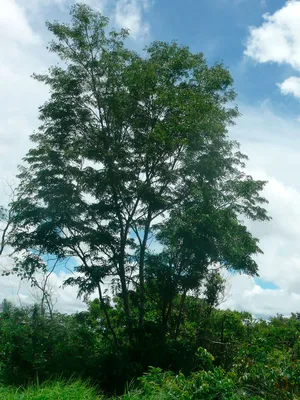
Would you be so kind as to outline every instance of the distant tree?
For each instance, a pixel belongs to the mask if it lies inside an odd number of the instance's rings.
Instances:
[[[31,283],[31,289],[30,293],[33,298],[41,305],[41,309],[42,313],[47,312],[52,319],[55,305],[57,304],[59,297],[58,286],[52,280],[58,263],[58,259],[55,259],[51,267],[48,267],[45,262],[45,266],[42,271],[40,270],[38,274],[33,274],[29,277],[28,277]],[[23,271],[23,265],[21,262],[21,268]]]
[[[188,290],[196,288],[203,280],[209,263],[222,262],[225,267],[252,274],[257,274],[257,266],[251,257],[260,251],[256,241],[247,230],[241,216],[256,220],[264,220],[268,218],[263,206],[266,201],[260,194],[265,182],[254,180],[243,172],[245,156],[240,153],[237,143],[228,138],[227,129],[238,115],[230,72],[219,63],[209,68],[202,53],[195,54],[187,47],[157,41],[146,47],[143,57],[123,46],[128,34],[126,30],[108,32],[108,19],[85,5],[79,4],[71,8],[71,24],[55,22],[46,25],[55,38],[48,48],[61,58],[62,63],[50,68],[47,74],[33,76],[50,88],[50,98],[40,109],[41,127],[30,137],[35,146],[28,153],[20,173],[19,197],[14,205],[16,210],[14,243],[15,249],[55,254],[59,259],[76,256],[78,277],[69,279],[66,283],[79,285],[79,293],[87,296],[97,289],[100,303],[105,311],[107,303],[103,291],[103,279],[110,277],[111,284],[121,295],[129,340],[133,341],[134,322],[130,299],[131,287],[138,293],[138,329],[142,333],[145,323],[146,285],[146,263],[150,240],[155,236],[163,245],[162,266],[167,263],[174,270],[167,272],[179,278],[175,290],[185,296]],[[118,343],[113,327],[106,312],[107,324]]]
[[[2,275],[7,276],[13,273],[17,274],[20,278],[29,280],[33,289],[31,293],[32,297],[39,302],[44,313],[46,308],[51,317],[53,313],[53,308],[57,301],[57,288],[50,284],[50,279],[58,263],[58,259],[52,260],[52,267],[49,269],[40,254],[34,254],[26,249],[17,252],[13,246],[14,228],[15,226],[13,222],[15,213],[14,210],[17,200],[15,194],[16,188],[4,178],[0,178],[4,183],[3,189],[7,199],[7,203],[6,207],[0,205],[0,266]]]

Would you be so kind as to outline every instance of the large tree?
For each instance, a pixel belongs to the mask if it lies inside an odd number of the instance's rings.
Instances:
[[[200,283],[204,270],[209,263],[221,262],[230,268],[255,274],[258,268],[252,258],[259,250],[256,241],[243,225],[242,216],[263,220],[267,218],[263,205],[265,201],[260,194],[265,182],[254,180],[243,172],[245,156],[240,153],[237,144],[229,139],[227,129],[238,115],[230,72],[220,64],[208,66],[202,53],[194,53],[187,47],[157,41],[145,48],[142,57],[124,46],[128,31],[108,31],[108,19],[84,5],[76,5],[71,10],[71,22],[67,24],[56,22],[46,24],[55,37],[48,48],[62,60],[60,64],[50,68],[48,72],[33,77],[49,86],[50,98],[40,109],[41,127],[30,137],[35,146],[27,153],[20,175],[19,197],[15,205],[16,211],[14,245],[17,249],[33,249],[38,252],[55,254],[59,258],[70,256],[76,257],[79,278],[67,282],[80,284],[80,293],[87,295],[97,289],[105,311],[102,280],[108,276],[121,294],[129,337],[132,341],[134,325],[129,299],[130,287],[138,292],[139,329],[143,330],[145,314],[145,270],[150,239],[154,236],[164,245],[165,258],[172,254],[185,263],[180,271],[190,275],[183,292]],[[110,330],[114,333],[107,314]]]

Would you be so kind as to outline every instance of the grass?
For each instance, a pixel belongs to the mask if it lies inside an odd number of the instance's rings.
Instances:
[[[27,388],[15,388],[0,386],[0,399],[3,400],[100,400],[100,398],[97,394],[95,390],[88,385],[80,381],[68,382],[55,382],[48,383],[41,385],[31,386]]]
[[[109,399],[98,396],[96,391],[87,384],[81,381],[67,382],[57,381],[59,382],[50,382],[45,384],[30,386],[27,388],[19,388],[3,386],[0,386],[0,400],[109,400]],[[110,400],[168,400],[170,399],[163,390],[158,394],[147,393],[149,394],[143,394],[137,390],[138,391],[133,391],[129,394],[124,394],[123,396],[111,398]]]
[[[143,394],[139,390],[135,390],[129,393],[119,397],[114,397],[109,399],[105,397],[99,397],[96,391],[87,384],[81,381],[66,382],[58,381],[56,382],[51,382],[41,385],[31,386],[25,389],[21,387],[20,388],[0,386],[0,400],[173,400],[178,397],[174,397],[174,393],[170,393],[164,387],[162,390],[153,392],[150,390]],[[236,395],[230,398],[233,400],[252,399],[258,399],[262,400],[263,397],[240,396]],[[210,399],[213,397],[207,397]]]
[[[167,387],[161,387],[160,390],[151,390],[151,388],[143,392],[138,390],[134,390],[129,393],[119,397],[110,398],[99,396],[94,388],[93,388],[80,380],[66,382],[60,381],[50,382],[40,385],[32,385],[27,388],[19,387],[19,388],[0,385],[0,400],[173,400],[176,398],[183,398],[174,396],[174,392],[169,391]],[[245,399],[252,400],[259,399],[261,400],[265,397],[256,397],[240,395],[236,394],[229,398],[232,400],[240,400]],[[202,397],[205,398],[212,399],[212,396]],[[184,398],[188,398],[185,395]]]

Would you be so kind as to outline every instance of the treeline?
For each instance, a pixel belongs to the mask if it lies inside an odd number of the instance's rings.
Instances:
[[[125,342],[117,348],[107,331],[106,318],[97,300],[90,303],[88,311],[69,315],[54,313],[51,317],[42,312],[39,306],[24,308],[16,307],[6,301],[2,302],[0,316],[0,362],[1,368],[0,379],[4,384],[22,385],[56,379],[83,378],[97,387],[99,393],[114,394],[122,394],[129,386],[132,391],[135,387],[142,392],[152,391],[153,396],[168,391],[171,399],[177,394],[177,398],[236,399],[272,399],[274,395],[282,399],[293,399],[300,391],[300,316],[294,313],[289,319],[279,316],[266,320],[256,320],[250,314],[243,312],[217,310],[208,307],[205,300],[189,296],[183,314],[181,333],[177,338],[169,336],[163,340],[152,334],[155,327],[154,321],[148,321],[149,331],[142,347]],[[124,316],[120,310],[111,308],[107,310],[122,330]],[[203,397],[193,397],[196,388]],[[138,378],[148,371],[141,382]]]
[[[209,349],[213,345],[215,357],[225,365],[231,363],[226,358],[224,343],[229,343],[229,334],[233,337],[233,342],[246,331],[242,322],[251,316],[247,314],[223,313],[215,310],[204,299],[188,297],[184,310],[181,310],[181,327],[179,335],[176,316],[180,310],[180,297],[175,302],[171,324],[173,327],[166,336],[162,334],[161,315],[147,302],[146,328],[142,343],[138,336],[133,343],[129,341],[120,299],[116,298],[114,308],[107,305],[105,311],[97,299],[89,303],[88,311],[69,315],[57,313],[48,314],[38,305],[26,308],[15,307],[5,300],[1,306],[0,322],[1,360],[1,377],[7,384],[25,384],[36,380],[43,381],[55,377],[69,378],[75,376],[91,379],[94,384],[98,385],[106,392],[123,392],[127,384],[147,371],[149,366],[155,366],[166,370],[181,371],[187,374],[201,366],[196,354],[199,346],[203,346]],[[122,340],[116,345],[107,323],[107,314],[114,325],[117,335]],[[231,324],[236,324],[236,330],[230,333]],[[222,345],[215,346],[213,342],[222,340]],[[133,301],[132,308],[137,311]],[[220,317],[224,314],[224,320]]]

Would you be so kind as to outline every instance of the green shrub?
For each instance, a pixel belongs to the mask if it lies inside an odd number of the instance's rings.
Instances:
[[[17,308],[12,306],[0,314],[0,371],[2,381],[8,384],[22,385],[32,381],[38,377],[41,382],[55,376],[62,376],[67,379],[75,375],[86,378],[90,377],[98,354],[97,343],[99,339],[88,325],[80,322],[76,319],[76,315],[70,316],[55,313],[52,318],[47,318],[41,314],[39,307],[35,306],[27,308]]]
[[[233,368],[238,386],[243,387],[249,393],[261,395],[265,399],[295,399],[295,396],[300,394],[299,386],[300,378],[300,365],[299,361],[293,361],[291,352],[287,350],[283,350],[273,349],[273,351],[267,351],[263,346],[253,345],[247,346],[243,346]]]
[[[204,370],[194,373],[187,377],[181,373],[177,374],[177,375],[170,371],[164,372],[159,368],[152,367],[143,377],[139,378],[141,392],[139,392],[140,398],[151,399],[188,399],[193,400],[200,399],[213,400],[217,399],[222,400],[232,400],[234,397],[234,383],[220,368],[216,368],[210,371],[204,371]],[[123,400],[128,399],[135,398],[136,394],[123,396]]]

